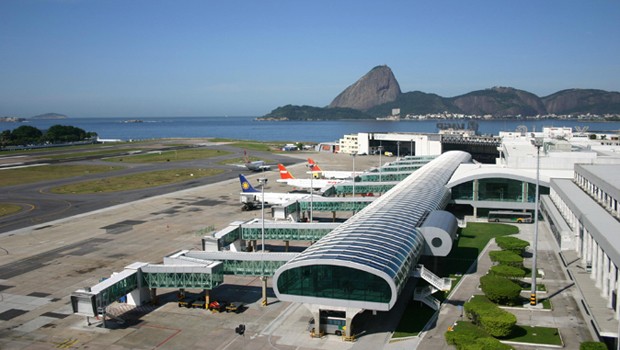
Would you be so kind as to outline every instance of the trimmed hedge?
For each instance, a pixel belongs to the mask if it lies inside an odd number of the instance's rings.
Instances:
[[[503,250],[511,251],[521,256],[522,256],[526,248],[530,245],[529,242],[520,239],[515,237],[509,236],[503,236],[499,237],[496,237],[495,241],[499,247]]]
[[[607,350],[607,345],[606,347],[605,343],[599,342],[589,341],[591,342],[585,342],[581,343],[579,349],[582,350]]]
[[[520,285],[507,278],[488,274],[480,278],[480,282],[481,288],[487,298],[492,302],[502,305],[514,305],[518,302],[520,295],[522,289]]]
[[[517,279],[522,278],[526,276],[526,271],[520,268],[512,266],[500,264],[490,267],[489,273],[496,276],[504,277],[512,279]]]
[[[448,344],[453,345],[459,350],[509,350],[514,348],[508,345],[503,344],[498,340],[492,337],[486,332],[479,327],[468,322],[459,321],[453,331],[449,331],[445,333],[445,337]]]
[[[492,251],[488,253],[491,261],[502,264],[520,268],[523,267],[523,257],[511,251]]]
[[[499,307],[483,297],[478,296],[473,298],[464,304],[464,309],[468,318],[472,320],[473,323],[480,326],[493,337],[504,337],[510,335],[517,321],[516,316],[499,308]]]

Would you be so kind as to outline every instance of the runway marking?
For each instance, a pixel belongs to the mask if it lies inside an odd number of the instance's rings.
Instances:
[[[179,334],[182,330],[180,329],[173,328],[161,326],[146,324],[141,327],[148,327],[158,329],[168,330],[175,331],[174,333],[169,336],[161,342],[155,346],[155,348],[159,348],[160,347],[169,341],[174,337]]]
[[[59,349],[69,349],[73,347],[78,341],[78,339],[70,338],[69,338],[63,342],[59,343],[53,343],[57,345],[55,347]]]

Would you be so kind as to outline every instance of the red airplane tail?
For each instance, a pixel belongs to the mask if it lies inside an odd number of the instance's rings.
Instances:
[[[315,163],[313,159],[309,158],[307,159],[309,164],[313,165],[313,167],[312,171],[315,172],[322,172],[322,170],[317,163]]]
[[[282,164],[278,164],[278,167],[280,174],[281,179],[285,180],[290,179],[294,179],[294,177]]]

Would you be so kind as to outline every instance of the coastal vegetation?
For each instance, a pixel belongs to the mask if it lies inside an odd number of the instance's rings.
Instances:
[[[57,125],[53,125],[48,129],[42,131],[35,127],[28,125],[22,125],[12,130],[5,130],[0,133],[0,147],[13,146],[21,146],[47,144],[65,143],[89,140],[94,138],[98,135],[93,132],[87,132],[80,128],[71,126]]]
[[[110,177],[95,180],[80,182],[54,188],[50,192],[58,194],[85,194],[114,192],[143,189],[176,183],[204,177],[213,176],[225,171],[221,169],[200,169],[184,168],[182,169],[175,169],[138,173],[124,176]]]

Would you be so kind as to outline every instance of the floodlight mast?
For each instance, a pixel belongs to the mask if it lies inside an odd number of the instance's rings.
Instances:
[[[315,166],[313,163],[309,163],[305,165],[310,169],[311,178],[310,185],[311,200],[310,203],[310,212],[309,221],[312,222],[313,220],[313,185],[314,171],[313,171]]]
[[[533,146],[536,147],[537,152],[536,157],[536,180],[535,199],[534,232],[533,249],[532,278],[530,301],[530,305],[533,306],[537,305],[537,287],[536,283],[537,273],[537,254],[538,234],[538,230],[539,222],[538,224],[539,206],[539,184],[540,162],[540,149],[543,145],[543,137],[534,137],[531,141]]]
[[[267,279],[265,272],[265,264],[264,260],[265,246],[265,230],[264,207],[264,188],[268,181],[267,178],[262,177],[257,180],[261,185],[261,197],[262,195],[261,204],[261,265],[261,270],[262,292],[262,301],[261,305],[264,306],[268,305],[266,289],[267,285],[266,281]]]

